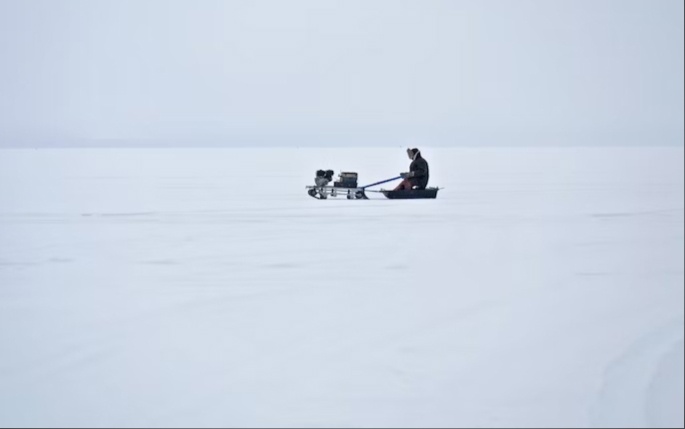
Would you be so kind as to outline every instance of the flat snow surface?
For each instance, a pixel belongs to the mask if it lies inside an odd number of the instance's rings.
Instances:
[[[0,426],[527,426],[683,426],[684,250],[683,149],[424,149],[432,170],[431,184],[445,187],[434,201],[318,201],[305,194],[318,168],[357,171],[366,184],[396,175],[409,167],[403,148],[384,149],[0,150]]]

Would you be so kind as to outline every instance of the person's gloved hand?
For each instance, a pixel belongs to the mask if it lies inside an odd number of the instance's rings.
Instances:
[[[407,172],[403,172],[405,173],[400,173],[400,177],[403,179],[407,179],[407,178],[411,177],[411,173]]]

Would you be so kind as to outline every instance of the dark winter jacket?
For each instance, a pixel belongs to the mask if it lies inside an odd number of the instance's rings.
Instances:
[[[410,166],[410,171],[411,175],[409,179],[414,187],[416,187],[419,189],[426,189],[429,179],[429,167],[427,162],[419,153],[415,159],[412,162]]]

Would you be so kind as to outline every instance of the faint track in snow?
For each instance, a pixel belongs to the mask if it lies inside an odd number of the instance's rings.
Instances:
[[[669,209],[635,211],[617,212],[593,213],[590,216],[594,218],[605,219],[634,217],[651,216],[664,216],[681,215],[683,211],[683,208],[667,208]]]
[[[153,216],[159,214],[156,212],[102,212],[100,213],[82,213],[82,216],[87,217],[129,217],[127,218],[134,217],[142,217]]]
[[[11,365],[0,367],[0,375],[4,377],[14,376],[20,378],[25,385],[41,385],[45,380],[57,377],[67,377],[73,373],[81,373],[89,367],[100,365],[112,359],[116,355],[121,339],[110,335],[104,339],[80,341],[76,343],[62,345],[48,353],[32,358],[31,365],[15,366]]]
[[[685,400],[683,383],[685,379],[684,368],[684,352],[685,342],[681,341],[673,346],[670,351],[663,356],[654,374],[650,383],[646,400],[646,415],[649,425],[653,427],[684,427],[685,423],[683,404]],[[679,407],[674,407],[673,404],[679,404]]]
[[[595,408],[592,412],[591,424],[596,427],[683,427],[683,320],[678,320],[656,330],[636,341],[616,359],[607,366],[604,373],[603,381]],[[680,421],[676,421],[679,407]],[[675,399],[672,394],[676,393]]]

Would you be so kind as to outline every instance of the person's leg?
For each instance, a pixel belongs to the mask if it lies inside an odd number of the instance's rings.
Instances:
[[[406,190],[410,190],[412,189],[412,185],[408,179],[404,179],[394,190],[395,191]]]

